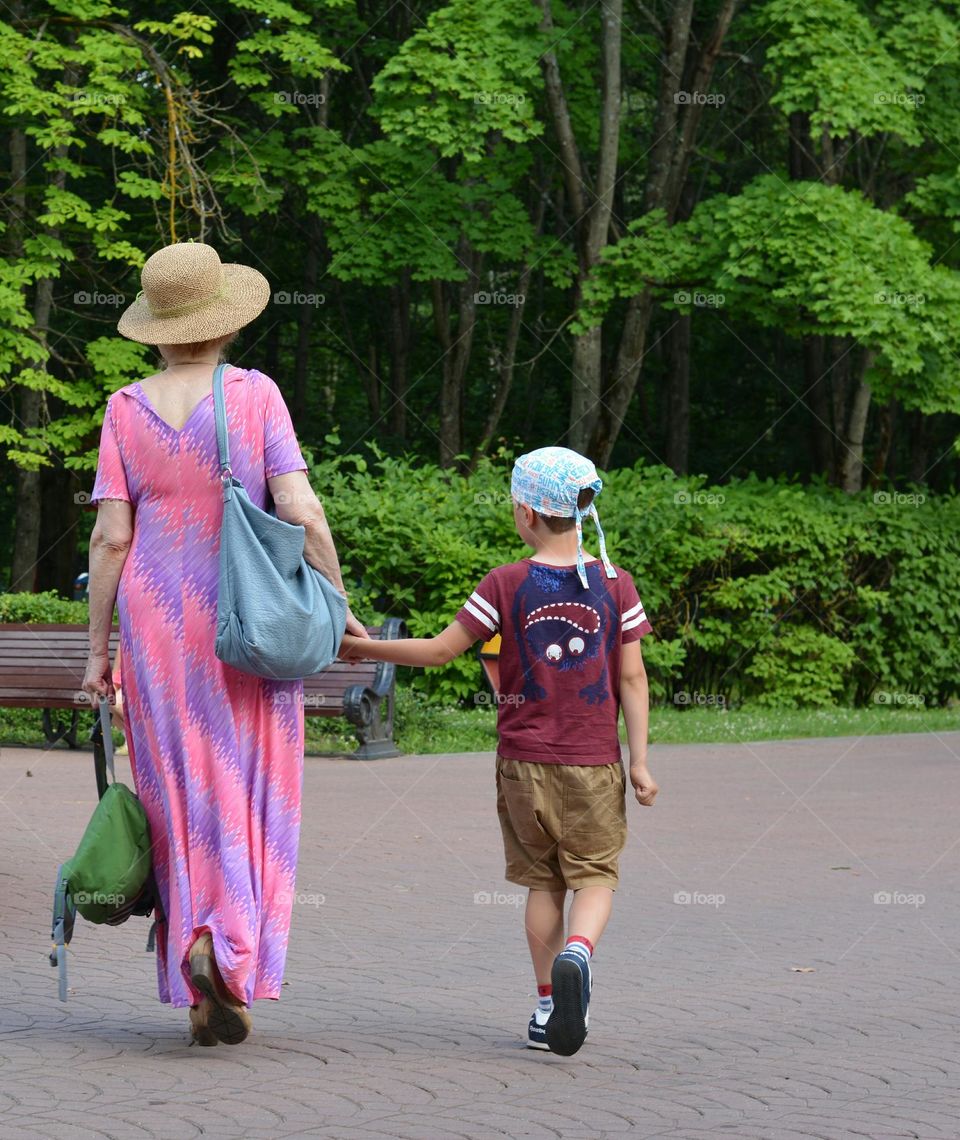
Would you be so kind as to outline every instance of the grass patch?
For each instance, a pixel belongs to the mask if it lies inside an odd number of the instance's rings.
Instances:
[[[658,707],[651,710],[650,729],[651,744],[736,743],[783,739],[960,731],[960,705],[936,709],[882,706],[797,710],[777,710],[758,707],[746,707],[727,712],[714,708],[692,708]],[[496,750],[496,713],[489,704],[476,708],[431,704],[417,690],[398,689],[395,740],[405,754],[427,754]],[[346,720],[308,717],[305,724],[307,755],[350,755],[356,747],[356,737]],[[0,709],[0,743],[44,747],[40,709]],[[89,741],[90,714],[82,715],[77,740],[84,746]],[[115,733],[115,743],[123,739]]]
[[[935,731],[940,732],[960,730],[960,706],[934,709],[873,706],[860,708],[795,709],[780,710],[757,707],[744,707],[727,712],[712,708],[687,708],[662,707],[651,710],[650,731],[651,743],[687,744],[871,735],[886,735]]]

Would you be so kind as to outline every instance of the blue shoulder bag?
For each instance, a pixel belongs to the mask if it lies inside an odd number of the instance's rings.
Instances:
[[[335,659],[345,630],[347,603],[343,595],[304,558],[305,527],[289,524],[256,506],[231,470],[223,379],[227,364],[218,365],[213,384],[218,448],[223,495],[217,624],[215,654],[224,663],[251,675],[280,680],[300,679],[325,669]]]

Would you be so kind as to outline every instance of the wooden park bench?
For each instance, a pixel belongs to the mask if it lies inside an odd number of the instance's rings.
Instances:
[[[92,713],[90,700],[81,687],[88,653],[87,626],[72,624],[0,624],[0,707],[36,708],[42,710],[42,725],[45,738],[51,745],[63,740],[72,748],[77,748],[81,712]],[[336,660],[329,668],[304,680],[304,711],[307,716],[344,717],[354,726],[359,744],[352,758],[366,760],[400,755],[393,741],[395,666],[380,662],[347,663]],[[388,619],[379,627],[368,627],[372,637],[395,639],[405,635],[404,623],[398,619]],[[115,626],[109,640],[110,660],[115,660],[120,634]]]

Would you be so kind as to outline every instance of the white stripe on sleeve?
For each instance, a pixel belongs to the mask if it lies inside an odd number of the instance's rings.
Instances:
[[[474,590],[469,600],[480,608],[487,612],[498,626],[500,622],[500,613],[489,603]]]
[[[636,605],[621,615],[621,622],[626,622],[639,612],[643,613],[643,608],[642,603],[638,601]]]
[[[629,621],[625,622],[622,627],[622,632],[625,632],[641,624],[647,620],[645,613],[641,610],[639,615]]]
[[[471,599],[466,602],[464,608],[473,616],[493,632],[497,632],[497,627],[491,619],[487,615],[482,612],[473,604]]]

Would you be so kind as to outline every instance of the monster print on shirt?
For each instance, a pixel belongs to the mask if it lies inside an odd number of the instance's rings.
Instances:
[[[525,680],[522,692],[527,700],[546,700],[545,670],[577,673],[582,683],[576,695],[591,704],[603,702],[609,698],[607,661],[619,629],[619,614],[602,574],[599,578],[601,589],[599,594],[583,590],[578,577],[567,569],[531,563],[528,574],[515,593],[512,614],[521,666]],[[590,601],[581,600],[586,592]]]

